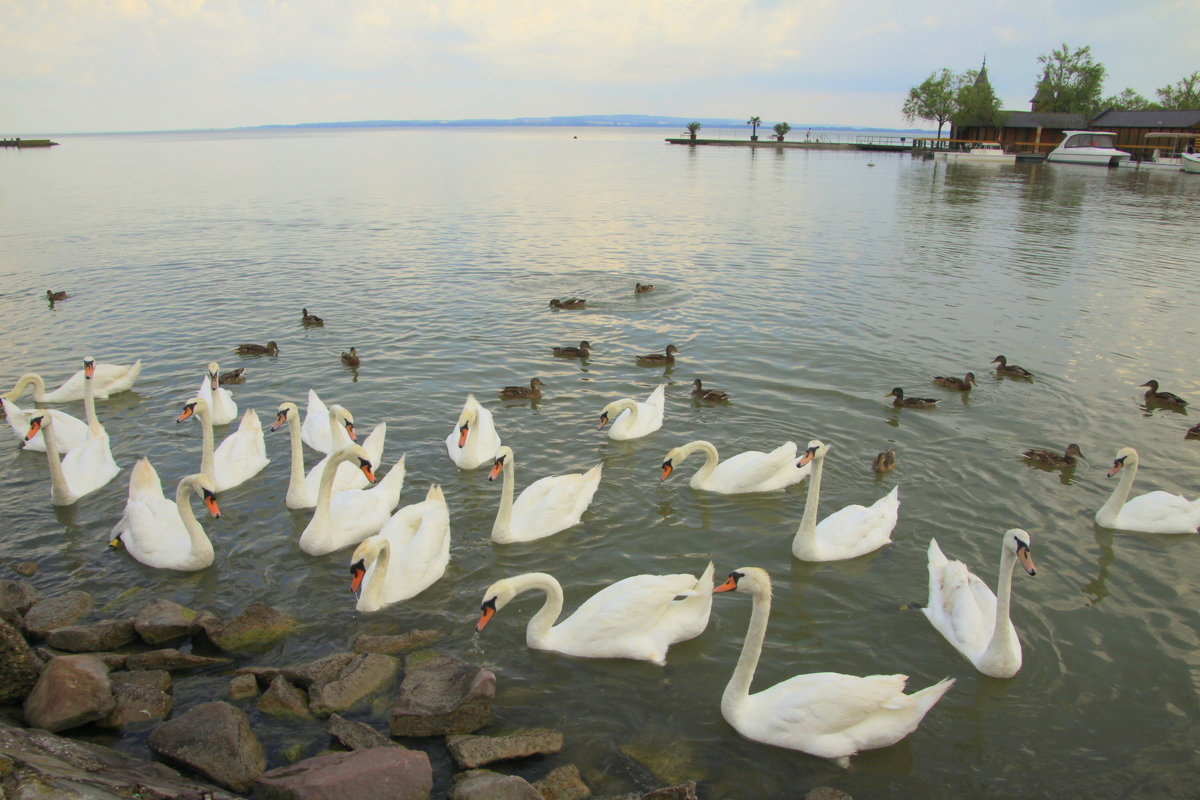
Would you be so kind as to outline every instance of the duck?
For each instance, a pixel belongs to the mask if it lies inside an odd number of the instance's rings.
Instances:
[[[891,534],[897,522],[899,505],[898,486],[870,506],[849,505],[828,516],[818,524],[817,516],[823,461],[830,446],[817,440],[812,440],[797,465],[813,464],[804,514],[793,540],[792,553],[798,559],[811,562],[830,561],[854,558],[874,551],[891,542]]]
[[[28,373],[21,376],[11,391],[5,393],[4,397],[11,401],[19,400],[27,387],[32,386],[34,390],[33,397],[34,401],[40,403],[60,403],[80,400],[84,399],[85,385],[84,372],[82,368],[52,392],[46,393],[44,379],[36,373]],[[142,364],[139,358],[132,365],[96,364],[93,373],[94,386],[93,390],[95,399],[106,399],[115,394],[130,390],[139,375]]]
[[[874,459],[872,465],[873,472],[884,473],[891,471],[895,467],[896,461],[895,449],[888,449],[877,454]]]
[[[635,286],[635,294],[647,293],[654,290],[654,284],[644,284],[637,282]]]
[[[279,348],[274,341],[269,341],[266,346],[254,343],[246,343],[238,345],[234,348],[236,352],[242,355],[249,355],[253,356],[266,355],[277,356],[279,352]]]
[[[997,363],[996,371],[998,375],[1002,375],[1020,378],[1033,378],[1032,373],[1022,367],[1015,365],[1008,365],[1005,355],[999,355],[990,363]]]
[[[51,503],[55,506],[67,506],[73,504],[83,497],[101,488],[113,479],[119,471],[109,452],[107,435],[102,429],[91,428],[89,439],[83,444],[68,452],[60,459],[58,446],[53,431],[55,418],[40,410],[30,419],[29,440],[39,432],[43,432],[49,469],[51,477]]]
[[[491,532],[491,541],[501,544],[539,540],[578,524],[584,511],[588,508],[601,480],[602,465],[598,464],[586,472],[544,477],[527,486],[514,501],[515,473],[515,458],[511,447],[501,445],[498,449],[488,476],[490,482],[503,473],[503,483],[500,503]]]
[[[689,574],[656,575],[638,574],[610,584],[586,600],[573,614],[555,624],[562,610],[564,597],[560,583],[548,573],[528,573],[496,581],[485,592],[476,632],[482,631],[496,613],[523,591],[540,591],[546,596],[542,607],[530,620],[526,629],[526,643],[529,648],[588,658],[621,658],[646,661],[665,667],[668,649],[672,644],[696,638],[707,628],[711,610],[713,583],[713,566],[711,562],[699,578]]]
[[[770,613],[772,591],[769,574],[759,567],[744,567],[730,573],[728,579],[713,591],[717,593],[736,591],[751,594],[753,604],[748,629],[736,667],[721,697],[721,711],[725,720],[744,738],[833,760],[841,767],[849,767],[849,758],[862,750],[891,746],[914,731],[928,712],[956,682],[949,677],[910,695],[903,693],[908,679],[904,674],[858,676],[829,672],[800,674],[751,695],[750,689],[761,654]]]
[[[1022,452],[1023,457],[1038,464],[1049,467],[1076,467],[1078,458],[1083,457],[1081,450],[1077,444],[1071,443],[1067,447],[1063,454],[1041,449],[1031,449]]]
[[[201,472],[186,476],[178,482],[175,503],[165,498],[159,477],[148,458],[144,457],[137,461],[131,472],[127,502],[122,518],[112,530],[111,547],[116,548],[122,545],[136,561],[153,568],[181,571],[197,571],[212,565],[214,558],[213,545],[192,511],[189,500],[193,493],[201,498],[213,519],[221,516],[214,485]]]
[[[960,561],[949,561],[932,537],[928,549],[929,600],[922,611],[936,630],[983,674],[997,678],[1011,678],[1020,670],[1022,663],[1021,645],[1017,632],[1010,619],[1011,585],[1015,564],[1019,561],[1030,577],[1037,574],[1031,554],[1031,541],[1028,531],[1014,528],[1004,531],[996,595]]]
[[[243,415],[238,429],[226,436],[215,450],[211,414],[207,401],[200,397],[193,397],[187,401],[176,421],[181,422],[193,416],[199,419],[202,429],[202,454],[201,471],[214,485],[215,491],[219,493],[238,486],[261,472],[270,461],[266,454],[265,441],[260,420],[254,409],[248,409]]]
[[[68,293],[64,290],[59,291],[47,290],[45,295],[50,303],[67,299]]]
[[[406,472],[404,455],[396,462],[383,479],[369,489],[349,490],[333,494],[333,484],[337,469],[342,462],[357,463],[370,483],[376,482],[370,463],[370,456],[363,447],[351,443],[332,454],[323,471],[315,511],[299,540],[300,549],[308,555],[320,556],[351,546],[380,531],[398,504]]]
[[[1200,438],[1200,422],[1190,428],[1185,432],[1185,439],[1196,438]]]
[[[348,352],[344,351],[341,354],[341,360],[344,365],[351,367],[356,367],[360,366],[361,360],[356,352],[356,348],[352,346]]]
[[[1196,533],[1200,527],[1200,499],[1189,501],[1183,496],[1159,490],[1128,499],[1139,463],[1138,451],[1131,447],[1122,447],[1117,453],[1112,467],[1106,475],[1110,478],[1123,471],[1121,480],[1108,499],[1094,516],[1096,524],[1106,528],[1157,534],[1187,534]]]
[[[238,409],[230,391],[219,387],[219,364],[214,361],[209,363],[205,376],[196,394],[208,402],[213,424],[218,425],[228,424],[238,417]]]
[[[491,464],[501,444],[501,438],[495,428],[491,412],[479,404],[472,394],[469,394],[452,431],[445,440],[448,455],[460,469],[475,469],[484,464]]]
[[[509,399],[540,399],[542,395],[541,387],[544,385],[540,378],[535,377],[531,379],[529,387],[517,386],[506,386],[499,390],[499,394],[502,398]]]
[[[286,424],[289,429],[291,452],[291,470],[285,504],[290,509],[311,508],[316,505],[321,481],[325,466],[329,459],[328,455],[305,473],[300,421],[297,406],[288,400],[278,407],[276,419],[270,430],[276,431]],[[368,484],[365,474],[356,466],[344,461],[336,471],[332,492],[336,494],[341,491],[365,488]],[[381,422],[363,441],[362,446],[368,453],[372,471],[380,467],[387,430],[386,422]],[[330,408],[328,418],[331,426],[354,425],[348,411],[336,404]]]
[[[1164,391],[1159,391],[1159,386],[1158,381],[1152,379],[1141,385],[1143,387],[1149,387],[1147,391],[1144,395],[1144,400],[1147,405],[1158,405],[1183,409],[1188,405],[1188,401],[1173,393]]]
[[[967,372],[963,379],[951,376],[934,376],[933,383],[944,388],[965,392],[971,390],[972,386],[977,386],[976,378],[973,372]]]
[[[693,381],[691,394],[693,398],[700,400],[712,402],[724,402],[729,400],[730,396],[728,392],[712,389],[703,389],[701,379],[698,378]]]
[[[335,428],[330,426],[329,414],[330,410],[313,389],[309,389],[307,397],[306,413],[301,430],[302,441],[314,450],[327,454],[357,440],[353,424],[353,418],[348,411],[342,421],[342,425]]]
[[[897,408],[907,407],[929,409],[935,407],[940,399],[932,398],[911,397],[905,398],[902,387],[895,387],[884,397],[894,397],[893,406]]]
[[[32,416],[43,413],[48,414],[53,418],[58,446],[67,452],[79,446],[87,439],[89,432],[88,424],[74,416],[56,409],[46,409],[32,408],[28,410],[22,408],[16,403],[0,396],[0,405],[11,429],[20,441],[20,447],[25,450],[40,452],[45,452],[46,448],[44,435],[40,432],[31,439],[26,439],[30,426],[30,420]]]
[[[710,441],[696,440],[670,450],[661,464],[661,481],[665,481],[690,454],[701,452],[706,456],[705,462],[693,475],[690,481],[691,488],[725,494],[733,494],[774,491],[798,483],[811,473],[811,465],[797,466],[797,447],[795,442],[787,441],[770,452],[746,451],[720,462],[717,449]]]
[[[246,368],[242,367],[224,372],[219,375],[218,380],[218,385],[241,384],[245,382],[244,374]]]
[[[576,309],[585,307],[586,299],[572,297],[564,300],[560,300],[556,298],[550,300],[549,305],[551,308],[564,309]]]
[[[665,407],[665,383],[654,389],[645,401],[637,402],[630,398],[622,398],[608,403],[602,410],[599,428],[603,429],[610,421],[610,417],[614,417],[613,425],[608,431],[608,438],[615,440],[629,440],[642,437],[659,429],[663,423]]]
[[[654,353],[636,356],[636,361],[641,365],[647,366],[670,365],[675,364],[675,359],[674,354],[680,352],[678,348],[673,344],[668,344],[663,354]]]
[[[448,508],[442,488],[437,484],[430,486],[425,501],[399,508],[378,533],[368,537],[358,544],[351,557],[351,589],[357,596],[356,611],[370,613],[418,595],[444,575],[450,556],[450,521]]]
[[[301,321],[303,325],[310,326],[323,326],[323,318],[314,314],[309,313],[308,308],[303,308]]]
[[[554,355],[559,357],[587,359],[590,355],[590,343],[586,340],[581,340],[578,347],[570,346],[555,346],[551,348]]]

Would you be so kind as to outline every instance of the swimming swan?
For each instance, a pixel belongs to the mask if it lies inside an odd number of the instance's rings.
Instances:
[[[313,389],[308,391],[306,415],[301,430],[302,441],[319,452],[328,454],[349,444],[356,440],[352,428],[336,431],[330,427],[329,410]]]
[[[431,486],[424,501],[397,510],[378,533],[363,540],[351,556],[351,588],[358,596],[356,611],[373,613],[384,607],[416,596],[443,576],[450,557],[450,523],[448,509],[441,486]]]
[[[541,478],[525,488],[514,503],[515,459],[512,449],[502,445],[497,452],[487,479],[494,480],[503,470],[503,485],[500,504],[491,533],[492,541],[501,544],[537,540],[579,524],[582,514],[590,504],[600,482],[602,465],[598,464],[585,473],[575,473]]]
[[[238,415],[238,409],[230,391],[220,387],[219,381],[220,372],[218,363],[214,361],[209,363],[205,376],[196,394],[208,402],[212,419],[214,425],[224,425],[234,420]]]
[[[10,427],[21,441],[21,447],[26,450],[41,452],[45,452],[46,448],[44,437],[40,432],[31,439],[26,439],[29,430],[31,417],[38,414],[45,413],[53,417],[58,446],[68,452],[83,443],[88,435],[88,424],[71,415],[56,409],[46,409],[32,408],[28,410],[23,409],[14,402],[0,396],[0,402]]]
[[[112,547],[122,544],[135,560],[150,567],[183,571],[196,571],[210,566],[214,560],[214,551],[211,543],[191,509],[189,501],[192,492],[200,496],[211,515],[219,519],[220,512],[212,482],[201,473],[186,476],[179,481],[174,502],[167,500],[163,493],[159,477],[148,459],[144,457],[137,461],[131,473],[127,503],[122,518],[113,529]]]
[[[770,612],[771,586],[768,574],[760,568],[746,567],[733,572],[715,592],[741,591],[752,594],[753,608],[741,655],[721,699],[721,712],[727,722],[745,738],[838,761],[843,768],[849,765],[849,757],[860,751],[893,745],[915,730],[929,710],[938,702],[955,681],[948,678],[908,696],[903,692],[908,677],[903,674],[858,676],[827,672],[798,675],[751,695],[749,691],[761,653]]]
[[[810,474],[812,467],[808,464],[798,467],[796,444],[789,440],[771,452],[749,451],[738,454],[719,463],[717,448],[708,441],[697,440],[673,449],[666,454],[662,463],[662,482],[691,454],[699,451],[705,453],[706,461],[692,477],[690,483],[692,488],[727,494],[774,491],[798,483]]]
[[[201,398],[195,397],[186,402],[177,422],[181,422],[194,415],[200,420],[202,429],[202,455],[201,472],[209,478],[218,493],[237,486],[259,473],[270,461],[266,454],[264,438],[260,420],[253,408],[246,411],[237,430],[227,436],[214,451],[214,439],[210,412],[207,402]]]
[[[641,437],[659,429],[663,423],[665,404],[665,384],[658,386],[643,402],[637,402],[630,398],[624,398],[608,403],[602,410],[600,428],[604,428],[614,415],[613,425],[608,431],[608,438],[615,440],[628,440]]]
[[[1037,574],[1030,552],[1030,535],[1022,529],[1009,529],[1003,535],[996,595],[960,561],[949,561],[932,538],[928,550],[929,593],[928,603],[922,610],[936,630],[983,674],[998,678],[1010,678],[1018,672],[1023,661],[1019,636],[1010,620],[1011,585],[1015,564],[1019,561],[1030,576]]]
[[[800,461],[800,465],[813,464],[804,515],[792,543],[792,554],[802,561],[828,561],[852,558],[874,551],[891,541],[891,533],[897,523],[899,506],[898,485],[868,508],[854,503],[831,514],[818,524],[817,519],[820,486],[824,458],[829,446],[817,440],[812,440]]]
[[[474,469],[485,463],[491,463],[502,441],[495,428],[492,413],[479,404],[471,393],[469,394],[452,431],[445,440],[448,455],[460,469]]]
[[[108,445],[108,438],[102,427],[90,428],[89,438],[85,443],[68,452],[60,461],[58,446],[53,429],[54,425],[52,416],[40,410],[31,419],[27,438],[32,439],[39,431],[43,431],[52,485],[51,503],[57,506],[71,505],[84,496],[102,487],[114,478],[120,470],[112,460]]]
[[[542,591],[546,596],[543,607],[531,618],[526,630],[526,643],[532,649],[549,650],[580,657],[638,659],[664,666],[669,645],[699,636],[707,626],[711,610],[713,565],[711,561],[698,580],[692,575],[636,575],[616,582],[602,589],[584,602],[571,616],[554,625],[563,607],[563,591],[557,580],[547,573],[529,573],[496,581],[485,592],[476,632],[481,631],[498,611],[519,594],[528,590]]]
[[[59,387],[50,393],[46,393],[44,380],[40,375],[32,373],[24,374],[5,396],[8,400],[19,400],[26,387],[32,385],[34,389],[34,401],[41,403],[57,403],[81,400],[84,396],[84,372],[80,369]],[[139,358],[134,364],[127,366],[108,364],[97,364],[92,378],[96,381],[95,394],[96,399],[107,399],[110,395],[129,390],[137,378],[141,368],[141,361]]]
[[[310,555],[319,556],[356,544],[376,533],[386,524],[393,509],[397,506],[405,477],[405,459],[403,455],[380,482],[369,489],[344,491],[334,495],[332,489],[337,468],[343,461],[356,462],[371,483],[375,480],[370,464],[370,454],[359,445],[351,444],[335,452],[325,466],[321,480],[316,507],[312,518],[300,536],[299,545],[302,551]]]
[[[289,401],[279,405],[276,420],[269,430],[275,431],[285,424],[289,426],[291,469],[285,504],[289,508],[295,509],[315,507],[319,492],[320,480],[330,456],[323,458],[305,474],[303,448],[301,440],[301,425],[297,406]],[[366,477],[358,467],[344,461],[336,471],[332,490],[333,494],[350,489],[361,489],[369,485]],[[372,470],[377,470],[380,466],[387,429],[386,422],[381,422],[363,442],[362,447],[369,453]],[[331,426],[342,425],[352,429],[353,420],[348,411],[335,404],[328,416]]]
[[[1196,533],[1200,523],[1200,499],[1189,501],[1184,497],[1159,490],[1128,499],[1137,470],[1139,461],[1137,451],[1130,447],[1125,447],[1118,451],[1111,470],[1106,474],[1111,477],[1124,470],[1119,483],[1109,498],[1095,515],[1095,522],[1102,527],[1150,533],[1171,534]]]

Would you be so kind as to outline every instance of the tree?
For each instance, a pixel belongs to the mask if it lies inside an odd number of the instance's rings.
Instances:
[[[773,129],[778,142],[783,142],[786,134],[791,130],[790,125],[786,122],[779,122],[774,125]]]
[[[686,127],[691,140],[692,142],[696,141],[697,133],[702,127],[700,122],[696,121],[691,121]]]
[[[1153,110],[1161,108],[1159,104],[1150,100],[1131,88],[1126,88],[1121,94],[1108,97],[1102,101],[1101,107],[1124,111],[1132,111]]]
[[[910,88],[908,97],[902,108],[902,112],[910,124],[919,119],[937,122],[939,139],[943,125],[949,121],[955,109],[955,93],[959,80],[948,68],[933,72],[921,85]]]
[[[996,96],[985,74],[975,70],[967,70],[958,80],[958,86],[954,94],[952,119],[956,127],[971,125],[983,127],[1000,127],[1003,123],[1004,115],[1000,107],[1000,100]]]
[[[761,118],[758,116],[753,116],[745,123],[752,125],[752,132],[751,141],[757,141],[757,128],[761,123]]]
[[[1106,71],[1103,65],[1093,60],[1089,45],[1071,52],[1068,45],[1064,43],[1061,50],[1055,50],[1049,55],[1041,55],[1037,59],[1043,70],[1042,78],[1036,84],[1035,111],[1075,113],[1090,116],[1101,110],[1101,90]]]
[[[1200,109],[1200,70],[1182,79],[1172,86],[1170,85],[1157,89],[1156,93],[1160,102],[1165,109]]]

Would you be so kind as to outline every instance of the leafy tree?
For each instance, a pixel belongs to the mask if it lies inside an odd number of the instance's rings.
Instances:
[[[1178,81],[1176,84],[1163,87],[1156,90],[1158,98],[1163,107],[1169,109],[1200,109],[1200,70]]]
[[[778,142],[783,142],[785,136],[791,129],[790,125],[786,122],[779,122],[774,125],[773,129]]]
[[[939,139],[943,125],[949,121],[955,110],[955,94],[960,80],[947,67],[933,73],[920,85],[909,89],[909,95],[902,108],[902,112],[910,124],[919,119],[937,122]]]
[[[691,121],[686,127],[691,140],[695,141],[697,137],[697,133],[702,127],[700,122],[696,121]]]
[[[753,116],[745,123],[752,125],[752,132],[751,141],[757,141],[757,128],[761,123],[761,118],[758,116]]]
[[[979,71],[967,70],[958,80],[958,87],[954,94],[954,108],[951,118],[956,126],[975,125],[990,127],[1000,127],[1003,123],[1004,117],[999,99],[995,94],[988,80],[979,81]]]
[[[1089,46],[1078,48],[1073,53],[1065,42],[1060,50],[1055,50],[1049,55],[1040,55],[1037,60],[1044,72],[1036,87],[1036,110],[1047,112],[1081,113],[1090,116],[1101,109],[1101,90],[1106,71],[1103,65],[1093,60]]]
[[[1108,97],[1102,101],[1101,106],[1107,108],[1123,111],[1132,111],[1153,110],[1163,107],[1145,97],[1131,88],[1126,88],[1121,94]]]

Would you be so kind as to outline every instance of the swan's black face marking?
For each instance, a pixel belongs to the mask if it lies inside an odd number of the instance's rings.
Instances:
[[[661,480],[665,481],[669,476],[673,470],[673,466],[672,459],[667,459],[662,464],[662,469]]]
[[[375,477],[369,460],[359,457],[358,460],[360,469],[367,478],[370,483],[375,483]]]
[[[361,588],[362,582],[366,571],[364,562],[361,558],[350,567],[351,581],[351,591],[357,596]]]
[[[498,597],[494,596],[484,601],[481,605],[481,614],[476,626],[476,632],[481,631],[488,623],[492,617],[496,614],[497,610],[496,605]]]
[[[489,472],[488,479],[490,481],[494,480],[502,471],[506,457],[505,455],[500,455],[494,459],[493,464]]]
[[[598,429],[602,429],[609,421],[609,417],[607,412],[603,412],[600,418],[600,424]]]
[[[469,420],[468,422],[464,422],[460,428],[460,435],[458,445],[460,448],[464,447],[470,431],[469,424]]]
[[[354,428],[353,423],[347,420],[344,424],[347,434],[351,441],[356,441],[356,436]]]
[[[84,365],[84,370],[85,379],[89,379],[93,378],[95,367],[94,359],[89,358],[85,358],[83,363]]]
[[[221,514],[215,493],[206,489],[202,489],[204,503],[213,518],[220,518]]]
[[[737,571],[733,571],[729,575],[726,581],[718,587],[714,588],[713,592],[725,592],[737,590],[739,580],[744,577],[744,573]]]
[[[1017,538],[1017,543],[1016,552],[1018,559],[1027,573],[1031,576],[1035,575],[1036,571],[1032,558],[1029,545]]]
[[[817,451],[817,447],[808,447],[804,454],[796,464],[797,467],[803,467],[812,461]]]
[[[285,408],[278,411],[275,423],[272,426],[270,430],[275,431],[281,428],[286,423],[290,409]]]
[[[1114,460],[1112,469],[1107,473],[1107,477],[1112,477],[1120,471],[1124,467],[1126,458],[1127,457],[1123,456]]]
[[[177,419],[177,423],[185,420],[195,414],[196,410],[196,402],[189,402],[184,406],[180,415]]]
[[[29,441],[34,438],[44,425],[44,416],[40,415],[30,419],[30,427],[25,437],[25,441]]]

